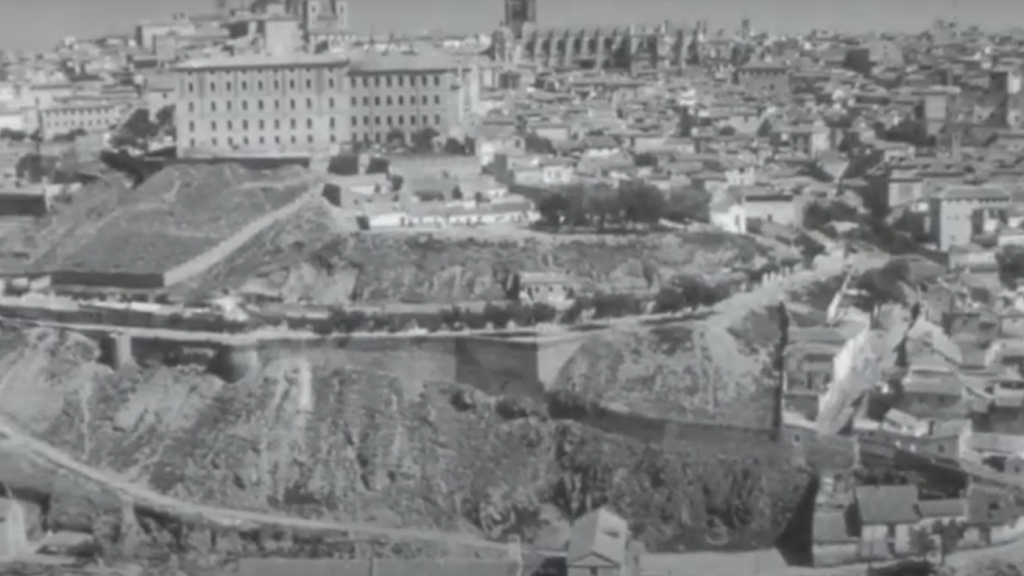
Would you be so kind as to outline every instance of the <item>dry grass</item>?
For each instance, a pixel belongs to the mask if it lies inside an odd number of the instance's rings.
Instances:
[[[210,166],[172,166],[156,174],[137,189],[98,189],[82,192],[66,210],[62,209],[54,216],[43,234],[48,241],[36,247],[33,267],[40,270],[64,269],[88,271],[145,273],[165,270],[182,263],[225,239],[253,220],[294,200],[309,189],[310,182],[304,173],[295,168],[276,171],[252,171],[231,164]],[[97,194],[94,199],[85,194]]]

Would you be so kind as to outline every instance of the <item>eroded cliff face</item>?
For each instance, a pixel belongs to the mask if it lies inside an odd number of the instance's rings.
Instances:
[[[574,422],[552,420],[542,408],[462,388],[334,365],[323,355],[277,357],[248,379],[230,385],[196,367],[137,367],[114,372],[99,363],[95,343],[75,334],[34,330],[26,332],[5,331],[0,346],[0,409],[37,435],[80,459],[183,499],[222,506],[405,527],[435,528],[498,538],[515,532],[544,546],[560,546],[569,519],[592,507],[608,503],[633,521],[636,532],[654,550],[768,546],[788,517],[806,481],[800,470],[779,447],[736,456],[697,444],[669,450],[587,428]]]

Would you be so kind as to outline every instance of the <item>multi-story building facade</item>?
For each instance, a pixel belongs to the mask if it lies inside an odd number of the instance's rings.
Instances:
[[[65,135],[77,130],[82,130],[88,133],[109,131],[122,120],[125,113],[131,108],[131,104],[97,97],[80,96],[55,101],[48,106],[39,110],[39,118],[41,135],[45,140],[60,135]]]
[[[352,60],[332,53],[302,54],[284,56],[256,55],[186,63],[176,69],[178,96],[175,115],[179,157],[195,157],[269,153],[312,154],[327,153],[349,144],[379,144],[400,135],[407,139],[427,128],[443,135],[458,127],[479,102],[479,75],[441,53],[362,54]]]

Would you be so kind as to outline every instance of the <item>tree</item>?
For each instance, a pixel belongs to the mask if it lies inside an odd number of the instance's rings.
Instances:
[[[565,195],[559,192],[555,192],[543,197],[537,204],[538,212],[540,213],[541,219],[545,224],[556,230],[560,228],[565,214],[569,207],[568,201]]]
[[[947,556],[955,552],[964,535],[965,527],[955,520],[949,520],[949,521],[937,523],[933,525],[933,533],[939,536],[940,551],[940,563],[944,564]]]
[[[450,137],[445,140],[444,149],[445,154],[454,155],[466,155],[466,149],[463,143],[456,139]]]
[[[529,132],[523,138],[524,147],[526,152],[534,154],[554,154],[556,151],[553,143],[549,140],[539,136],[535,133]]]
[[[665,217],[677,221],[688,222],[693,221],[706,223],[710,221],[710,214],[711,194],[704,190],[692,187],[674,189],[669,192],[666,200]]]
[[[411,139],[412,148],[417,151],[422,152],[434,151],[434,139],[439,135],[437,131],[430,127],[425,127],[412,134]]]
[[[634,155],[634,162],[637,167],[658,167],[658,158],[654,154],[647,152]]]
[[[924,559],[931,553],[935,551],[935,543],[930,533],[924,528],[913,528],[910,532],[910,547],[914,554]]]
[[[460,186],[456,185],[452,188],[451,194],[452,200],[463,200],[463,194],[461,190]]]
[[[651,226],[656,225],[665,214],[666,210],[666,202],[665,197],[661,190],[654,186],[641,182],[632,182],[620,188],[620,201],[626,220],[634,223],[645,224]]]
[[[404,146],[406,143],[406,136],[404,132],[397,128],[392,128],[387,132],[385,140],[388,145],[395,146]]]

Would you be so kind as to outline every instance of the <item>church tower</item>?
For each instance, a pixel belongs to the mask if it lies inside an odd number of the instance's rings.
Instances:
[[[536,24],[536,0],[504,0],[505,15],[503,24],[510,29],[517,40],[522,38],[524,24]]]

